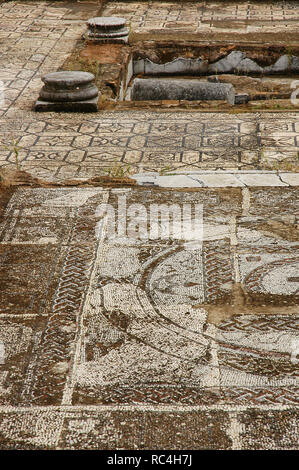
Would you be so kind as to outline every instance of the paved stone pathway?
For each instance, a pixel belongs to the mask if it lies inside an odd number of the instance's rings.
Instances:
[[[5,99],[0,108],[0,167],[19,168],[55,184],[67,179],[94,177],[124,167],[141,185],[130,188],[0,187],[0,449],[291,449],[298,448],[298,189],[298,121],[296,112],[242,114],[150,111],[104,112],[94,115],[36,114],[31,111],[41,86],[41,75],[58,69],[86,29],[85,20],[96,15],[100,5],[68,2],[9,2],[0,4],[0,80],[4,82]],[[233,2],[215,2],[159,4],[159,15],[154,2],[114,2],[106,5],[104,13],[127,17],[138,31],[229,33],[234,27],[240,37],[256,30],[296,32],[296,2]],[[192,241],[175,226],[171,237],[153,237],[150,231],[152,206],[161,206],[161,227],[167,229],[166,205],[176,204],[175,212],[185,205],[203,208],[203,237]],[[127,235],[111,236],[111,210],[115,210],[117,224],[121,203],[127,206]],[[18,161],[12,146],[18,140]],[[136,239],[136,229],[144,236]]]

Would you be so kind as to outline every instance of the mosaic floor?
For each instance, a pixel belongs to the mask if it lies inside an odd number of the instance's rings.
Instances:
[[[250,32],[263,32],[268,31],[273,32],[273,28],[287,33],[291,30],[298,32],[298,1],[277,2],[273,1],[268,2],[252,1],[237,2],[233,1],[216,1],[210,2],[206,1],[196,2],[159,2],[159,10],[153,0],[148,2],[111,2],[104,10],[104,16],[122,16],[128,19],[135,31],[168,31],[205,32],[236,32],[240,34]]]
[[[294,410],[298,405],[298,275],[298,242],[295,189],[270,188],[245,190],[238,189],[214,189],[192,192],[87,188],[83,189],[19,189],[11,196],[0,227],[1,328],[0,342],[3,346],[0,391],[2,422],[0,426],[3,446],[20,448],[61,447],[112,448],[116,447],[157,448],[225,448],[256,447],[256,427],[249,418],[254,415],[260,426],[258,446],[292,448],[297,445]],[[107,202],[116,207],[121,196],[129,206],[138,203],[149,209],[151,204],[176,203],[203,204],[203,243],[192,249],[177,239],[162,240],[110,239],[102,229],[101,238],[95,236],[98,224],[105,228],[107,216],[97,216],[97,206]],[[270,430],[283,417],[280,431],[272,435]],[[269,207],[275,208],[269,218]],[[183,432],[187,426],[188,438]]]
[[[56,114],[38,115],[31,111],[42,84],[41,76],[60,67],[86,28],[85,22],[97,9],[94,4],[85,3],[35,2],[9,2],[0,4],[1,27],[0,34],[0,79],[3,84],[4,96],[0,105],[0,166],[16,167],[13,142],[19,139],[19,162],[24,170],[43,178],[60,180],[67,178],[97,176],[113,164],[130,165],[131,172],[163,169],[184,171],[202,169],[279,169],[283,160],[283,168],[292,171],[298,166],[298,124],[295,112],[264,114],[259,113],[241,114],[211,114],[196,112],[180,112],[178,121],[176,113],[134,111],[126,112],[103,112],[98,116]],[[297,24],[293,19],[297,12],[292,2],[280,2],[280,7],[275,7],[270,3],[246,2],[237,8],[240,15],[245,8],[250,18],[256,18],[258,12],[265,10],[270,19],[277,13],[290,20],[290,27]],[[202,3],[180,4],[178,13],[171,3],[159,5],[159,15],[191,15],[194,24],[194,8],[207,14],[215,9],[218,15],[229,10],[234,18],[237,6],[222,4],[222,11],[217,4]],[[113,14],[112,9],[122,9],[121,14],[129,19],[128,12],[143,19],[140,28],[146,30],[146,14],[156,14],[155,3],[114,3],[105,7],[103,15]],[[171,25],[165,26],[163,22],[160,26],[163,30],[171,31]],[[150,24],[154,24],[150,16]]]
[[[5,98],[0,107],[0,167],[15,169],[16,165],[33,175],[56,184],[67,178],[96,177],[115,165],[130,166],[130,172],[175,172],[227,170],[234,173],[248,171],[247,184],[233,184],[227,175],[219,185],[211,172],[205,176],[208,187],[184,190],[142,187],[113,189],[96,187],[75,188],[25,187],[0,189],[0,449],[298,449],[298,351],[298,206],[295,169],[298,164],[298,121],[296,112],[234,114],[154,111],[102,112],[96,115],[34,114],[31,109],[41,86],[40,76],[59,68],[85,30],[85,20],[97,14],[100,3],[30,2],[5,2],[0,4],[0,79],[4,83]],[[159,15],[153,2],[114,2],[105,6],[104,14],[124,15],[139,32],[162,31],[177,33],[178,29],[196,34],[237,31],[240,36],[258,30],[297,33],[298,2],[241,2],[159,3]],[[133,211],[143,210],[138,227],[148,228],[150,208],[156,204],[197,204],[203,207],[203,238],[195,245],[174,237],[161,239],[109,236],[109,213],[98,209],[107,203],[118,212],[120,199]],[[268,174],[260,170],[272,167],[289,173]],[[17,162],[12,142],[19,140],[19,154]]]
[[[180,113],[180,120],[175,113],[128,112],[105,113],[101,118],[94,116],[64,116],[53,119],[53,115],[26,116],[21,122],[3,119],[0,133],[4,142],[10,143],[0,151],[0,165],[13,167],[15,163],[15,155],[12,143],[14,139],[19,139],[19,160],[23,169],[37,176],[51,180],[75,177],[89,177],[98,175],[117,164],[122,165],[133,173],[139,171],[156,171],[160,169],[188,171],[202,169],[270,169],[274,167],[291,170],[298,166],[298,154],[299,148],[297,115],[293,112],[280,115],[272,114],[251,114],[235,115],[192,113]]]

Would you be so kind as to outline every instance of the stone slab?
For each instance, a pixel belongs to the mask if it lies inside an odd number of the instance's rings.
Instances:
[[[174,188],[211,187],[268,187],[295,186],[299,186],[299,173],[293,173],[267,172],[245,171],[232,172],[226,171],[207,171],[198,172],[194,171],[192,173],[172,174],[162,176],[157,173],[147,174],[136,174],[132,175],[139,185],[152,185],[162,187]]]
[[[36,112],[63,112],[86,113],[94,113],[98,111],[98,97],[89,100],[68,102],[50,102],[39,100],[36,101],[34,108]]]

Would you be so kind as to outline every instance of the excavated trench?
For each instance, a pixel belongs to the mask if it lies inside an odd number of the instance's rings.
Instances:
[[[299,57],[290,51],[277,50],[261,55],[251,50],[247,51],[235,49],[216,54],[214,50],[208,55],[205,49],[189,48],[176,51],[176,55],[169,48],[147,53],[136,51],[133,57],[133,75],[124,99],[131,100],[186,100],[190,101],[203,100],[225,100],[229,104],[243,104],[249,101],[262,100],[285,99],[289,98],[292,92],[292,84],[299,76]]]
[[[63,66],[63,70],[87,70],[95,74],[100,93],[99,109],[120,107],[170,105],[189,107],[222,108],[241,105],[251,108],[262,101],[266,109],[293,109],[297,106],[290,99],[299,78],[299,48],[289,48],[276,46],[238,45],[220,45],[208,46],[195,43],[176,45],[151,41],[129,45],[113,44],[95,44],[90,41],[85,41],[78,45],[76,50]]]

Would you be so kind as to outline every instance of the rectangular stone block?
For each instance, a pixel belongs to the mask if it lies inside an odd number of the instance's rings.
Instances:
[[[40,100],[36,101],[34,109],[37,112],[65,112],[88,113],[93,113],[98,111],[97,102],[98,104],[98,97],[88,100],[83,101],[69,102],[48,102]]]

